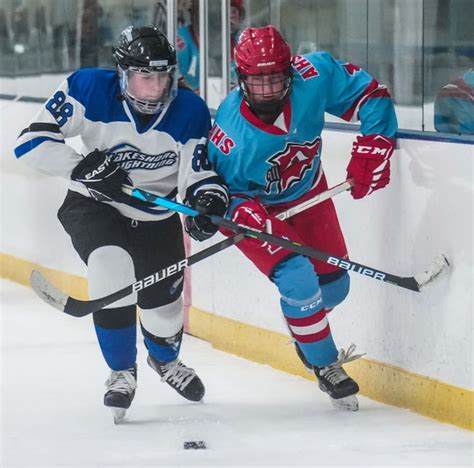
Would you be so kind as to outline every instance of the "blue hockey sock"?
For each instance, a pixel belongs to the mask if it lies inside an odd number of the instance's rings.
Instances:
[[[136,346],[136,307],[133,305],[101,310],[93,314],[93,319],[96,333],[102,353],[107,364],[112,370],[124,370],[133,367],[136,362],[137,351]]]
[[[95,325],[96,332],[102,353],[107,364],[112,370],[123,370],[131,368],[135,365],[137,352],[136,347],[136,324],[125,328],[112,329],[108,329]]]
[[[170,362],[174,360],[178,357],[182,340],[183,330],[181,329],[175,336],[164,338],[153,335],[142,326],[142,330],[145,345],[152,357],[161,362],[164,363]]]
[[[312,264],[306,257],[294,256],[280,264],[272,275],[272,279],[279,289],[281,296],[281,307],[290,330],[307,361],[312,365],[323,367],[335,361],[338,353],[332,337],[323,302],[318,280]]]

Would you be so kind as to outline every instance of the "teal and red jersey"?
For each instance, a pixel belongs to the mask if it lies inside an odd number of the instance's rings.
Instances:
[[[176,47],[177,53],[178,65],[180,73],[186,82],[195,92],[199,93],[200,79],[199,42],[199,38],[195,31],[191,25],[186,25],[178,29],[177,36]],[[237,78],[233,53],[238,37],[237,33],[231,35],[231,44],[230,81],[232,86],[237,84]]]
[[[443,86],[435,98],[434,111],[435,112],[434,123],[435,129],[440,132],[461,134],[474,135],[474,69],[472,68],[464,73],[463,77],[456,80]]]
[[[322,150],[321,134],[323,129],[325,112],[351,122],[361,120],[361,134],[380,134],[394,139],[397,129],[397,122],[393,102],[386,87],[380,84],[365,71],[356,65],[335,59],[328,52],[314,52],[305,55],[292,57],[293,83],[290,98],[286,103],[281,114],[273,124],[266,124],[253,114],[241,95],[239,89],[234,89],[220,105],[209,138],[208,156],[216,171],[226,182],[232,194],[242,194],[258,198],[266,205],[290,202],[298,199],[311,189],[317,178]]]
[[[190,25],[185,25],[178,30],[176,44],[178,66],[181,74],[188,85],[195,91],[199,91],[199,40],[193,29]]]

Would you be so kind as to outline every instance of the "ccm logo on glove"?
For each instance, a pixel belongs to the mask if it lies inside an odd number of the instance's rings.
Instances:
[[[380,155],[384,156],[388,154],[390,151],[390,155],[391,155],[390,148],[382,148],[375,146],[369,146],[357,145],[357,143],[353,143],[353,151],[361,155],[365,154],[370,155]]]
[[[347,178],[355,180],[351,193],[354,199],[360,199],[376,190],[383,188],[390,182],[390,159],[395,148],[395,140],[386,136],[374,134],[357,137],[356,141],[353,143],[352,156],[347,169]]]

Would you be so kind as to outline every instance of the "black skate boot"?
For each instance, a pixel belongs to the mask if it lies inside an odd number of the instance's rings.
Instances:
[[[354,411],[358,411],[358,401],[355,395],[359,390],[359,386],[345,371],[342,367],[343,364],[353,361],[364,355],[351,355],[355,349],[355,345],[351,345],[346,352],[343,348],[340,350],[336,361],[324,367],[313,366],[314,372],[318,380],[320,389],[324,392],[328,394],[334,407],[338,409],[344,409]]]
[[[161,362],[154,358],[149,353],[147,361],[151,368],[155,370],[161,377],[161,381],[168,384],[182,396],[188,400],[198,402],[204,397],[205,391],[204,385],[193,369],[189,368],[182,363],[179,359],[166,363]]]
[[[115,425],[123,421],[127,410],[130,406],[133,400],[135,394],[135,390],[137,386],[137,370],[136,365],[134,367],[120,371],[116,371],[112,370],[110,375],[105,384],[107,386],[107,390],[104,396],[104,405],[111,408],[114,418]]]

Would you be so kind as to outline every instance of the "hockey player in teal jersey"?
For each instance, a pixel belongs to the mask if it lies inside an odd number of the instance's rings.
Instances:
[[[397,125],[393,104],[387,89],[356,65],[338,60],[324,51],[291,57],[289,46],[274,26],[247,28],[242,34],[234,52],[239,84],[220,105],[209,139],[209,158],[216,171],[225,181],[233,195],[228,215],[236,222],[262,230],[270,228],[273,234],[283,236],[341,257],[347,257],[347,251],[333,202],[329,200],[285,221],[278,220],[274,214],[328,189],[320,161],[322,150],[322,133],[325,111],[348,121],[361,120],[361,134],[355,139],[346,174],[356,182],[351,191],[353,199],[360,199],[388,185],[390,177],[390,158],[394,150]],[[345,373],[341,365],[354,359],[353,348],[338,351],[332,337],[327,313],[343,301],[349,290],[349,277],[346,271],[252,239],[246,239],[238,244],[239,249],[276,285],[281,296],[281,308],[301,359],[318,377],[320,389],[328,393],[335,406],[355,410],[359,407],[355,395],[359,389],[357,383]]]

